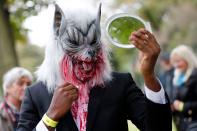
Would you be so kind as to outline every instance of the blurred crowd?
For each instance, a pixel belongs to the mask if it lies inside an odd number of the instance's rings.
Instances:
[[[197,58],[191,48],[185,45],[181,45],[173,49],[171,53],[163,53],[161,56],[160,63],[160,67],[163,71],[164,72],[160,75],[160,79],[169,97],[171,104],[171,108],[173,115],[173,120],[175,123],[176,127],[178,131],[197,131]]]
[[[162,70],[162,73],[160,73],[159,78],[165,90],[169,97],[171,104],[171,108],[173,116],[173,121],[176,125],[177,131],[197,131],[197,58],[195,54],[190,47],[184,45],[180,45],[172,50],[171,52],[166,52],[162,54],[160,58],[160,70]],[[33,78],[32,74],[26,69],[21,67],[15,67],[6,72],[3,78],[3,92],[4,98],[0,105],[0,128],[4,131],[12,131],[16,130],[17,123],[18,121],[20,108],[24,95],[24,91],[27,86],[31,85]]]

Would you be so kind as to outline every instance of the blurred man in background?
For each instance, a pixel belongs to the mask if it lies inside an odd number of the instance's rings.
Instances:
[[[15,67],[8,71],[3,77],[3,87],[4,99],[0,104],[0,127],[1,131],[15,131],[18,121],[19,112],[22,100],[24,96],[24,89],[31,84],[32,80],[32,74],[27,70],[21,67]]]
[[[170,53],[166,52],[162,54],[160,58],[160,67],[163,71],[160,76],[159,79],[160,77],[161,83],[162,83],[164,88],[165,88],[167,94],[168,94],[170,101],[171,103],[173,100],[173,82],[172,82],[174,75],[174,69],[170,61]]]

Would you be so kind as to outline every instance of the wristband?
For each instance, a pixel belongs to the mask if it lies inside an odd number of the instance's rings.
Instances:
[[[45,114],[44,115],[42,118],[42,121],[48,126],[54,128],[57,126],[58,122],[53,120],[50,118]]]

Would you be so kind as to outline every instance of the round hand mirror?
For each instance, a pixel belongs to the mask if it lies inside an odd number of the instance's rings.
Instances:
[[[136,31],[141,28],[144,28],[150,31],[151,33],[151,28],[149,23],[144,21],[144,20],[139,17],[130,15],[125,13],[120,13],[122,14],[118,14],[111,16],[107,22],[106,33],[106,34],[111,43],[116,46],[123,48],[133,48],[134,46],[129,41],[129,36],[130,36],[132,32]]]

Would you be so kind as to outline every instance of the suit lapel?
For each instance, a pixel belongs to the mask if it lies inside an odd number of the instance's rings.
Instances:
[[[103,95],[102,95],[105,89],[106,88],[100,87],[94,87],[96,88],[92,88],[90,92],[88,108],[87,125],[87,129],[85,130],[90,131],[93,126],[94,122],[96,118],[97,113],[99,109],[99,104],[100,106],[101,99]],[[67,128],[64,127],[68,127],[69,129],[69,130],[73,131],[79,131],[74,120],[70,111],[65,115],[65,118],[64,116],[59,124],[62,123],[60,124],[58,129],[63,130],[68,130]],[[65,126],[65,124],[67,125],[69,126]]]
[[[58,125],[57,131],[79,131],[74,120],[70,111],[60,120],[60,121]]]
[[[91,131],[92,128],[96,118],[97,114],[98,110],[99,112],[99,107],[101,100],[101,99],[103,95],[102,95],[104,92],[105,88],[101,87],[95,87],[91,89],[89,99],[88,109],[87,124],[87,131]]]
[[[70,129],[73,131],[79,131],[77,126],[73,118],[71,111],[69,111],[68,116],[66,117],[68,117],[67,121]]]

